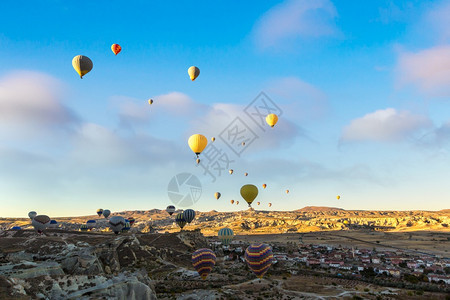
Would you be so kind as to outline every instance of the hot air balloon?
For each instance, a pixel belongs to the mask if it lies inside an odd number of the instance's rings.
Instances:
[[[113,44],[111,47],[112,52],[116,55],[121,52],[122,49],[120,45],[118,44]]]
[[[343,224],[348,225],[349,224],[348,220],[344,220],[343,223]]]
[[[152,100],[154,99],[149,99],[148,101],[149,105],[152,105],[154,101]]]
[[[248,173],[243,174],[246,176],[248,176]]]
[[[223,228],[218,231],[218,237],[221,241],[223,245],[229,245],[232,239],[233,239],[234,233],[232,229],[228,228]]]
[[[267,184],[264,184],[262,186],[264,190],[267,186]]]
[[[278,116],[275,114],[269,114],[266,116],[266,120],[267,124],[271,126],[272,128],[276,124],[278,120]]]
[[[101,217],[103,213],[103,209],[98,209],[97,212],[98,216]]]
[[[206,137],[200,134],[195,134],[191,136],[188,141],[188,144],[191,149],[197,156],[198,157],[200,153],[204,150],[207,145],[207,141]]]
[[[217,200],[221,197],[221,193],[217,192],[215,193],[215,197]]]
[[[290,193],[289,192],[289,190],[286,190],[286,194]]]
[[[109,225],[112,231],[116,234],[118,234],[125,226],[126,221],[125,220],[122,216],[112,216],[109,221]]]
[[[268,203],[269,207],[273,206],[272,205],[272,203]]]
[[[75,70],[80,76],[80,78],[83,78],[83,76],[92,70],[93,66],[93,64],[91,60],[86,56],[78,55],[73,58],[72,63],[73,67]]]
[[[48,228],[57,228],[58,224],[56,220],[51,220],[49,224]]]
[[[89,220],[86,222],[86,226],[87,225],[89,230],[93,229],[95,227],[96,223],[96,221],[94,220]]]
[[[42,233],[49,225],[51,220],[50,219],[47,215],[36,215],[32,220],[32,225],[34,228],[38,233]]]
[[[37,213],[34,211],[30,211],[28,214],[28,215],[30,219],[34,219],[35,216],[36,218]]]
[[[241,145],[244,146],[245,146],[245,142],[242,142]]]
[[[183,229],[183,228],[186,224],[186,219],[185,221],[183,213],[180,213],[176,215],[175,221],[178,226],[182,229]]]
[[[233,169],[230,169],[229,172],[230,175],[233,174]]]
[[[336,199],[337,198],[338,201],[340,199],[340,195],[337,195]]]
[[[106,218],[108,218],[111,213],[110,210],[107,209],[103,211],[103,216]]]
[[[245,259],[248,266],[258,278],[262,278],[266,272],[267,272],[271,265],[273,260],[273,255],[271,247],[265,244],[252,244],[246,249],[245,254]]]
[[[248,203],[248,204],[250,208],[251,204],[257,196],[258,194],[258,190],[256,186],[251,184],[247,184],[247,185],[242,186],[240,190],[240,193],[243,199]]]
[[[193,81],[199,76],[200,72],[199,68],[195,67],[196,66],[192,66],[188,69],[188,73],[190,77],[191,81]]]
[[[131,229],[131,225],[129,221],[126,220],[125,225],[122,229],[122,232],[126,232],[130,230]]]
[[[260,205],[260,202],[257,202],[257,205]]]
[[[239,205],[239,201],[236,201],[236,204]]]
[[[192,264],[203,280],[205,280],[213,268],[215,264],[216,260],[216,256],[212,250],[207,248],[203,248],[195,251],[192,256]]]
[[[212,137],[211,140],[213,143],[215,141],[215,137]]]
[[[232,203],[230,204],[234,204],[234,200],[229,201]]]
[[[80,227],[80,231],[88,231],[89,228],[88,228],[87,224],[82,224]]]
[[[175,211],[176,210],[175,206],[171,205],[170,205],[168,206],[167,206],[166,210],[169,214],[171,216]]]
[[[132,225],[136,222],[135,221],[134,217],[130,217],[129,219],[128,217],[128,220],[130,224],[130,226],[134,226]]]
[[[188,209],[184,210],[183,214],[184,218],[187,223],[191,223],[192,221],[195,217],[195,211],[191,209]]]

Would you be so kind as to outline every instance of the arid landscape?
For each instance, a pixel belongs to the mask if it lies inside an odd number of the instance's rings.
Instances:
[[[232,299],[420,299],[424,297],[435,299],[448,299],[450,285],[441,280],[449,278],[450,248],[450,214],[448,210],[436,212],[413,211],[407,212],[346,211],[341,209],[308,207],[297,211],[287,212],[247,210],[235,213],[217,212],[196,212],[196,218],[181,231],[173,223],[174,217],[162,210],[136,211],[113,213],[127,218],[134,217],[136,222],[129,232],[115,235],[109,230],[106,220],[91,216],[68,218],[56,218],[59,227],[46,230],[41,236],[31,228],[29,219],[1,219],[0,250],[1,299]],[[276,262],[262,279],[258,279],[248,268],[243,260],[243,252],[250,243],[266,243],[272,247]],[[206,280],[202,280],[192,266],[191,255],[197,249],[206,247],[213,250],[217,257],[216,265]],[[235,236],[230,247],[223,247],[217,237],[217,231],[225,226],[234,230]],[[97,220],[97,226],[89,232],[79,232],[80,225],[91,219]],[[14,226],[21,226],[22,230],[10,230]],[[436,272],[436,283],[430,280]],[[418,280],[412,279],[408,276],[417,276]],[[426,283],[423,276],[428,275]]]

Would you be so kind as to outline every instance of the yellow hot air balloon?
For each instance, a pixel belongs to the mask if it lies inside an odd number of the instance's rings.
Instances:
[[[213,143],[215,141],[215,137],[212,137],[211,140]]]
[[[340,195],[337,195],[336,199],[337,198],[338,201],[340,199]]]
[[[217,192],[215,193],[215,197],[217,200],[221,197],[221,193]]]
[[[260,202],[257,202],[257,205],[260,205]]]
[[[251,204],[257,196],[258,194],[258,189],[255,185],[249,184],[242,186],[240,190],[240,193],[243,198],[248,204],[250,207],[251,205]]]
[[[154,99],[149,99],[148,101],[149,105],[152,105],[154,101],[152,100]]]
[[[230,175],[233,174],[233,169],[230,169],[229,171]]]
[[[276,124],[278,120],[278,116],[275,114],[270,114],[266,116],[266,120],[267,124],[271,126],[272,128]]]
[[[261,186],[265,189],[267,186],[268,185],[264,184]]]
[[[191,149],[197,156],[204,150],[207,145],[207,141],[206,137],[200,134],[195,134],[191,136],[188,141],[189,146]]]
[[[83,78],[83,76],[92,70],[93,66],[93,64],[91,60],[86,56],[80,55],[78,55],[73,58],[72,63],[73,67],[75,70],[80,76],[80,78]]]
[[[192,66],[188,69],[188,73],[189,75],[191,80],[193,81],[199,76],[200,72],[199,68],[196,67],[196,66]]]
[[[247,172],[243,175],[248,176],[248,173]]]
[[[269,207],[273,206],[272,205],[272,203],[268,203]]]
[[[229,201],[232,203],[230,204],[234,204],[234,200]]]

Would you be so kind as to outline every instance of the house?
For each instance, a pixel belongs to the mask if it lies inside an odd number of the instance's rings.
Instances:
[[[428,278],[431,283],[433,281],[438,282],[442,280],[445,284],[450,284],[450,276],[434,274],[428,274]]]
[[[306,261],[306,265],[308,266],[315,265],[320,265],[320,261],[318,259],[314,259],[310,258]]]
[[[389,269],[389,272],[393,277],[400,278],[401,275],[400,270],[394,269]]]
[[[409,261],[411,262],[407,262],[407,267],[411,269],[414,269],[418,267],[418,264],[414,261]]]
[[[376,264],[380,264],[381,262],[380,258],[374,258],[374,257],[371,259],[372,263]]]
[[[341,265],[339,268],[339,269],[350,270],[352,269],[352,266],[350,265],[343,264],[345,265]]]

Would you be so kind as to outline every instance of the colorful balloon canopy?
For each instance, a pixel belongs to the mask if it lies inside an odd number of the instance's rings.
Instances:
[[[221,193],[217,192],[215,193],[215,197],[217,200],[221,197]]]
[[[188,69],[188,73],[190,77],[191,81],[193,81],[199,76],[200,72],[199,68],[196,67],[196,66],[192,66]]]
[[[131,225],[129,221],[126,220],[125,225],[122,229],[122,232],[126,232],[130,230],[131,229]]]
[[[195,251],[192,256],[192,262],[193,266],[199,274],[203,280],[205,280],[213,268],[215,264],[216,260],[216,256],[212,250],[207,248],[203,248]]]
[[[86,222],[86,226],[87,225],[89,229],[93,229],[95,227],[96,223],[96,221],[94,220],[89,220]]]
[[[262,186],[264,190],[267,186],[267,184],[264,184]]]
[[[109,221],[109,225],[112,231],[116,234],[118,234],[125,226],[126,221],[125,220],[122,216],[112,216]]]
[[[234,204],[235,201],[233,200],[229,201],[232,203],[230,204]]]
[[[78,55],[73,58],[72,63],[73,67],[80,77],[81,78],[92,70],[93,66],[93,64],[91,60],[86,56],[80,55]]]
[[[195,215],[196,215],[194,210],[190,209],[186,209],[183,213],[183,216],[185,220],[187,223],[191,223],[195,217]]]
[[[200,134],[193,134],[188,140],[188,144],[191,149],[197,156],[198,157],[200,153],[204,150],[207,145],[207,141],[206,137]]]
[[[149,99],[148,101],[149,105],[152,105],[154,101],[152,100],[154,99]]]
[[[182,230],[185,225],[186,225],[186,221],[183,214],[184,213],[180,213],[176,215],[175,220],[176,223]]]
[[[273,260],[273,255],[271,247],[265,244],[252,244],[246,249],[245,254],[245,259],[248,266],[258,278],[262,278],[266,272],[267,272],[271,265]]]
[[[232,239],[233,239],[234,233],[232,229],[228,228],[223,228],[218,231],[218,237],[224,245],[229,245]]]
[[[274,127],[275,123],[276,124],[278,120],[278,116],[275,114],[268,114],[266,117],[266,121],[269,126]]]
[[[250,207],[251,205],[251,204],[257,196],[258,194],[258,189],[255,185],[251,184],[247,184],[247,185],[242,186],[240,190],[240,193],[243,199],[247,202]]]
[[[130,224],[130,226],[134,226],[133,225],[135,222],[135,218],[134,217],[130,217],[129,219],[128,217],[128,220]]]
[[[107,210],[103,210],[103,215],[106,219],[107,218],[109,217],[111,213],[110,210],[106,209]]]
[[[99,217],[102,216],[103,212],[103,209],[97,209],[97,213]]]
[[[120,45],[118,44],[113,44],[111,47],[111,49],[115,55],[116,55],[121,52],[122,49]]]
[[[175,206],[171,205],[167,206],[166,211],[170,214],[168,215],[172,215],[175,211],[176,210]]]

